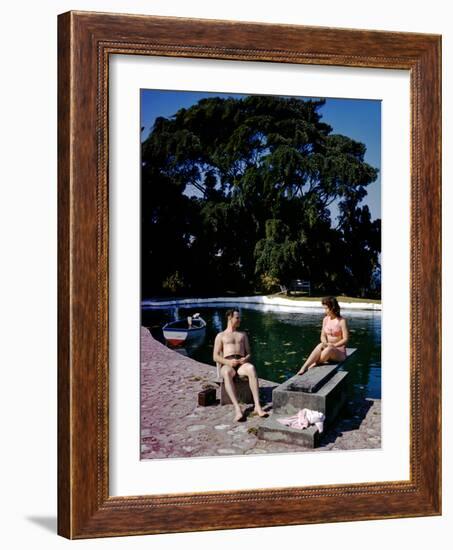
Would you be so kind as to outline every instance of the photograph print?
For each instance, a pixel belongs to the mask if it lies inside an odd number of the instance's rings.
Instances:
[[[381,102],[377,100],[142,89],[140,98],[141,196],[141,287],[140,456],[141,460],[372,449],[381,448]]]

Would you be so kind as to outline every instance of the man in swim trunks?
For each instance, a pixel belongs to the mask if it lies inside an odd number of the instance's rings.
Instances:
[[[234,421],[240,421],[244,420],[244,416],[237,399],[235,387],[233,379],[238,375],[247,376],[255,405],[254,412],[261,417],[265,417],[269,415],[261,408],[259,401],[259,390],[258,379],[254,365],[249,362],[251,355],[249,341],[246,333],[238,330],[240,323],[240,314],[238,309],[231,309],[226,312],[227,324],[227,328],[223,331],[217,334],[214,345],[213,356],[213,360],[222,365],[220,372],[224,380],[226,392],[230,398],[235,410]]]

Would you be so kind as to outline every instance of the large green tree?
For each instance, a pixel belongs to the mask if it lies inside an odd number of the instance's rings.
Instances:
[[[368,209],[359,205],[366,194],[366,187],[377,178],[377,170],[364,161],[365,146],[345,136],[332,134],[332,128],[323,122],[319,109],[325,102],[273,96],[249,96],[243,99],[221,98],[203,99],[189,109],[181,109],[169,118],[159,117],[142,147],[142,272],[143,294],[147,296],[171,292],[185,294],[215,294],[230,291],[241,293],[260,289],[264,280],[285,282],[294,277],[308,278],[320,291],[364,293],[370,292],[372,274],[377,265],[380,248],[380,223],[371,222]],[[338,227],[332,228],[329,207],[334,201],[338,205],[340,216]],[[360,255],[362,247],[367,253]]]

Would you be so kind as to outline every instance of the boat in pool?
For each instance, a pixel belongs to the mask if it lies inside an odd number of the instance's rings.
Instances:
[[[193,343],[202,338],[204,338],[206,331],[206,321],[201,317],[199,313],[192,315],[183,320],[178,320],[165,324],[162,330],[164,337],[168,344],[175,347]]]

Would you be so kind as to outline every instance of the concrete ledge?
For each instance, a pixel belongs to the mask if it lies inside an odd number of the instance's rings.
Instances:
[[[320,365],[310,369],[302,375],[295,375],[281,385],[281,389],[289,389],[293,391],[301,391],[309,393],[314,393],[328,381],[335,373],[340,366],[341,366],[356,352],[357,348],[346,348],[346,357],[344,360],[337,363],[329,363],[324,365]]]
[[[304,429],[291,428],[282,424],[277,421],[278,416],[274,414],[261,423],[258,429],[258,438],[263,440],[275,442],[281,442],[300,446],[313,449],[318,446],[320,434],[316,426],[309,426],[308,428]]]
[[[233,380],[233,384],[235,385],[236,393],[237,398],[239,403],[248,404],[253,403],[253,398],[250,387],[248,377],[242,376],[236,376]],[[220,382],[220,405],[224,405],[233,404],[226,390],[225,384],[223,378],[222,378]]]
[[[285,389],[289,391],[296,391],[308,393],[316,393],[320,387],[324,385],[337,372],[338,364],[321,365],[308,370],[307,372],[302,375],[297,375],[290,378],[285,385]]]
[[[309,448],[316,448],[319,444],[319,431],[314,425],[304,429],[291,428],[279,423],[276,419],[285,416],[291,416],[297,414],[300,410],[305,408],[321,412],[325,415],[324,427],[331,425],[345,403],[347,397],[346,386],[346,379],[349,372],[336,372],[316,393],[308,393],[301,391],[293,391],[290,384],[285,383],[274,389],[272,398],[273,402],[273,415],[262,423],[258,430],[258,438],[268,441],[281,442],[296,444]]]
[[[292,415],[305,408],[322,412],[326,417],[326,421],[332,421],[345,401],[346,397],[346,380],[348,373],[343,371],[336,373],[317,393],[307,393],[299,391],[292,391],[288,386],[284,388],[280,386],[274,389],[272,398],[273,402],[273,411],[277,414],[285,414]]]

